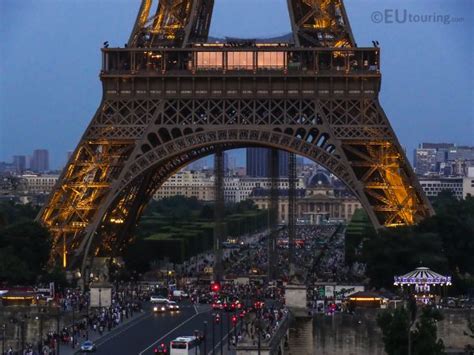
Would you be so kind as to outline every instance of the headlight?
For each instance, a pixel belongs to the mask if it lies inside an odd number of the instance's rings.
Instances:
[[[165,307],[161,307],[161,310],[164,311],[165,309]]]
[[[154,307],[153,310],[156,311],[159,309],[156,307]]]

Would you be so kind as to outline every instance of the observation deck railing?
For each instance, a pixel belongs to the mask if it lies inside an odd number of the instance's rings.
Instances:
[[[179,75],[206,76],[232,74],[239,76],[253,75],[307,75],[311,76],[340,75],[378,75],[380,71],[380,48],[300,48],[276,47],[254,47],[244,48],[222,47],[208,47],[204,46],[184,49],[170,48],[103,48],[102,75],[168,76]]]

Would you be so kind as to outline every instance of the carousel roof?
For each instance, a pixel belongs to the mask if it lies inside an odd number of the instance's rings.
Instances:
[[[403,285],[428,284],[451,285],[451,277],[441,275],[433,271],[426,267],[419,267],[414,270],[404,275],[394,277],[394,286]]]

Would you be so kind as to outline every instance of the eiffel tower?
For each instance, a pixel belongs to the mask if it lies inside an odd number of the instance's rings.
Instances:
[[[102,48],[102,69],[100,75],[103,87],[102,101],[69,161],[48,201],[37,219],[53,233],[52,260],[69,268],[84,267],[88,256],[117,255],[133,238],[133,232],[144,209],[155,190],[176,172],[191,162],[219,151],[245,147],[264,147],[284,150],[308,158],[325,167],[343,181],[360,201],[376,228],[415,224],[433,212],[412,170],[378,99],[381,84],[380,48],[357,48],[342,0],[287,0],[292,28],[292,40],[288,43],[269,43],[253,40],[228,40],[223,43],[207,43],[214,0],[143,0],[126,48]]]

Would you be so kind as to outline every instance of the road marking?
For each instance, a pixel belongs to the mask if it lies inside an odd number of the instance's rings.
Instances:
[[[172,333],[199,315],[201,314],[199,313],[197,313],[181,323],[173,329],[154,342],[149,346],[140,352],[138,355],[142,355],[143,354],[148,350],[165,338]]]
[[[112,333],[108,338],[107,335],[104,336],[105,340],[102,341],[98,340],[96,344],[97,346],[98,347],[104,344],[117,336],[127,330],[136,325],[142,321],[152,316],[152,314],[146,314],[148,315],[144,315],[140,318],[136,319],[125,325],[124,324],[124,328],[118,329],[116,333]]]
[[[199,313],[196,305],[194,305],[194,308],[197,315]]]

